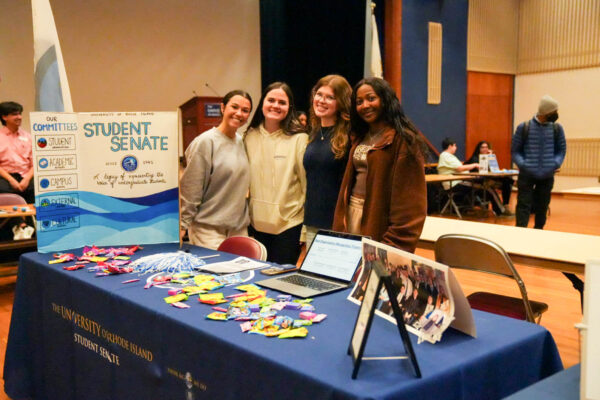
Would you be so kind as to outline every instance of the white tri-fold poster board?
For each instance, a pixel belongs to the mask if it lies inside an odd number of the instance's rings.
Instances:
[[[73,113],[34,112],[30,114],[34,145],[34,156],[38,248],[39,252],[53,252],[90,245],[109,246],[174,242],[179,241],[178,162],[178,133],[176,112],[119,112]]]

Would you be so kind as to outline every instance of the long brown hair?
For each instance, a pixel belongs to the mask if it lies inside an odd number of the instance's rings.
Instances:
[[[313,104],[314,97],[319,88],[325,86],[329,86],[333,91],[336,102],[336,120],[330,140],[330,147],[335,156],[335,159],[340,159],[344,157],[349,146],[350,118],[350,110],[352,89],[350,85],[343,76],[332,74],[324,77],[319,80],[312,89],[311,93],[309,110],[311,130],[309,140],[311,143],[318,134],[322,127],[320,118],[315,115]]]
[[[296,113],[293,95],[292,91],[288,84],[284,82],[273,82],[265,88],[260,99],[252,119],[245,133],[247,133],[250,128],[257,128],[265,119],[262,109],[265,98],[269,92],[275,89],[282,89],[288,97],[289,107],[287,115],[280,123],[280,127],[286,135],[291,135],[304,132],[303,128],[298,121],[294,117]]]

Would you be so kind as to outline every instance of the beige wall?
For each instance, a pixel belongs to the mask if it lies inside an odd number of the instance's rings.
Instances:
[[[531,118],[536,113],[539,100],[545,94],[549,94],[559,102],[559,122],[563,125],[567,139],[580,138],[600,138],[600,125],[597,118],[600,105],[600,68],[588,68],[565,71],[520,75],[516,76],[515,83],[514,120],[515,127],[521,122]],[[581,178],[566,176],[557,176],[553,190],[555,192],[577,188],[588,187],[596,187],[600,185],[598,178]],[[570,150],[567,149],[567,157]]]
[[[557,100],[559,104],[559,121],[565,129],[566,138],[600,138],[600,125],[598,121],[598,112],[600,105],[600,67],[580,69],[566,71],[521,75],[517,75],[515,79],[514,125],[531,118],[535,114],[540,98],[547,93]]]
[[[517,62],[519,19],[519,0],[469,0],[467,60],[467,70],[472,71],[513,74],[517,73]]]
[[[74,110],[80,112],[105,111],[173,111],[196,93],[201,96],[215,94],[204,85],[208,83],[221,95],[234,88],[249,90],[256,103],[260,96],[260,43],[259,2],[252,0],[113,0],[92,1],[70,0],[51,0],[71,91]],[[3,5],[0,20],[2,31],[0,41],[0,100],[14,100],[23,104],[28,112],[34,108],[33,62],[33,45],[30,2],[24,0],[14,1],[0,0]],[[26,115],[25,127],[30,126]]]

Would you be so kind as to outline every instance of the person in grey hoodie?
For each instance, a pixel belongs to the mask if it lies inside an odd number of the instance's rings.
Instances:
[[[216,250],[223,240],[232,236],[247,236],[247,227],[250,222],[247,199],[250,182],[249,164],[242,137],[238,131],[247,121],[252,109],[252,99],[246,91],[235,90],[226,94],[221,105],[222,120],[218,126],[199,135],[190,143],[185,153],[187,165],[180,182],[181,212],[180,238],[184,237],[186,230],[192,244]]]

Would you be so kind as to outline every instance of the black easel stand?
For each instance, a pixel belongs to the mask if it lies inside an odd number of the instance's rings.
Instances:
[[[420,378],[421,374],[415,354],[402,317],[402,312],[397,300],[398,291],[392,283],[389,272],[377,262],[373,262],[364,296],[358,314],[354,329],[349,346],[348,353],[352,356],[354,364],[352,379],[356,378],[362,360],[381,360],[410,359],[415,373],[416,377]],[[407,356],[369,357],[364,357],[363,355],[380,292],[384,285],[389,297],[393,312],[404,347]]]

